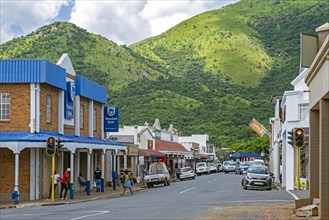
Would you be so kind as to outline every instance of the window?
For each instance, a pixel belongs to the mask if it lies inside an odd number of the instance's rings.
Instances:
[[[94,109],[93,114],[93,130],[96,131],[97,129],[96,125],[97,127],[96,119],[97,121],[97,113],[96,109]]]
[[[305,104],[299,104],[298,109],[299,107],[299,120],[303,120],[306,119],[307,115],[308,117],[308,111],[309,113],[308,109],[309,105],[307,103]]]
[[[10,118],[10,93],[0,93],[0,120],[9,120]]]
[[[48,95],[46,97],[46,122],[51,122],[51,97],[52,96]]]
[[[82,105],[80,105],[80,128],[81,130],[84,126],[84,106]]]

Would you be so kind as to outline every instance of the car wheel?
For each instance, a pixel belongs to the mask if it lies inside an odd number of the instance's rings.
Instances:
[[[194,177],[196,176],[192,177],[194,179],[196,178]]]
[[[170,183],[170,180],[167,180],[167,184],[169,187]]]
[[[164,181],[164,186],[167,186],[167,180]]]
[[[151,188],[151,185],[149,184],[146,185],[148,186],[146,187]]]
[[[229,173],[225,171],[225,174]]]
[[[247,186],[243,186],[243,187],[246,191],[248,189]]]

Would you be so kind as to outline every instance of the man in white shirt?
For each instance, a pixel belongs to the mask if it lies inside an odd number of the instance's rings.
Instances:
[[[57,171],[54,171],[54,192],[56,189],[57,185],[61,178],[59,174],[58,175]],[[47,201],[51,198],[52,188],[52,184],[50,184],[50,187],[48,199],[45,201]],[[51,177],[52,179],[52,176]]]

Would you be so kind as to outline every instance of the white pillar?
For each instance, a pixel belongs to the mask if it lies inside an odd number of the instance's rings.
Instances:
[[[120,175],[120,169],[121,171],[120,164],[120,156],[117,156],[117,175]]]
[[[78,176],[80,172],[80,153],[78,149],[76,149],[74,165],[75,169],[74,175],[75,173],[75,177],[79,177]],[[78,181],[75,181],[75,189],[78,189],[79,184]]]
[[[75,134],[76,136],[80,136],[80,122],[81,124],[80,119],[80,96],[75,96],[75,105],[76,103],[75,110]]]
[[[125,152],[123,157],[124,159],[124,170],[128,169],[127,168],[127,154],[126,153],[128,152]]]
[[[15,204],[18,204],[19,202],[19,153],[15,153],[15,182],[14,189],[15,197],[14,195]]]
[[[114,150],[113,157],[113,170],[117,171],[117,158]]]
[[[273,153],[274,157],[273,169],[273,173],[275,178],[275,182],[278,183],[280,182],[280,164],[279,145],[279,139],[277,138],[275,138]],[[278,99],[276,100],[275,113],[274,132],[275,137],[277,137],[280,132],[281,122],[280,123],[279,113],[280,103],[280,99]]]
[[[91,160],[91,153],[88,149],[87,158],[87,195],[90,195],[91,184],[92,184],[90,175],[91,171],[90,173],[91,166],[90,168]]]
[[[60,134],[64,134],[64,90],[60,90],[58,93],[58,133]]]
[[[74,152],[71,152],[70,155],[70,170],[71,168],[70,177],[70,199],[74,199],[74,181],[75,177],[74,172]]]

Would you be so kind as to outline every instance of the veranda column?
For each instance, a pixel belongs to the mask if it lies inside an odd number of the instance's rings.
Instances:
[[[19,204],[19,152],[15,152],[15,178],[14,193],[13,197],[14,201],[14,204]]]
[[[328,161],[329,155],[329,100],[321,99],[320,102],[320,117],[319,142],[319,180],[319,200],[320,198],[319,215],[320,219],[329,219],[329,207],[328,209],[329,201],[329,159]]]
[[[101,176],[101,192],[104,192],[104,177],[105,171],[104,173],[105,169],[105,150],[106,152],[105,148],[103,151],[102,149],[102,156],[101,154],[102,160],[102,166],[101,171],[102,169]]]
[[[90,176],[91,170],[90,172],[91,168],[91,165],[90,167],[91,161],[91,154],[90,150],[88,150],[87,157],[87,195],[90,195],[91,183],[90,178],[91,174]]]
[[[74,199],[74,177],[75,179],[74,170],[74,152],[71,151],[70,156],[70,170],[71,168],[70,177],[70,198],[71,200]]]

